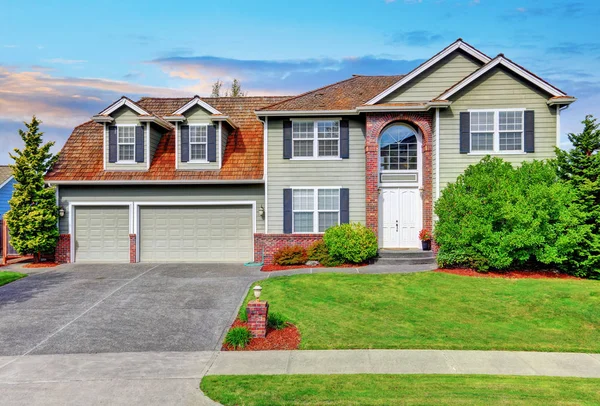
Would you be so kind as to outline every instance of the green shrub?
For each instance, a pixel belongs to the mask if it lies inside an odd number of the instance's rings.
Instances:
[[[573,250],[586,234],[581,226],[581,213],[576,204],[574,192],[570,186],[557,180],[555,162],[525,162],[516,168],[501,159],[488,157],[482,159],[478,164],[469,166],[456,182],[445,188],[435,206],[435,212],[439,219],[435,225],[434,238],[439,247],[437,259],[440,266],[468,266],[484,272],[490,269],[502,270],[538,264],[557,266],[566,263]]]
[[[284,316],[276,312],[272,312],[268,314],[267,325],[268,327],[272,329],[279,330],[283,329],[286,325],[288,321]]]
[[[331,257],[343,261],[353,263],[362,263],[376,256],[378,247],[377,238],[373,231],[360,223],[352,223],[350,224],[341,224],[327,229],[323,238]]]
[[[235,327],[230,329],[226,335],[225,340],[225,344],[232,346],[234,348],[243,348],[250,343],[252,337],[251,333],[249,329],[245,327]]]
[[[328,267],[333,267],[338,266],[344,263],[344,261],[339,259],[334,258],[330,255],[326,245],[323,240],[319,240],[310,245],[307,251],[308,259],[314,261],[318,261],[322,265]]]
[[[304,264],[308,259],[306,249],[300,246],[296,245],[297,246],[287,246],[282,248],[273,255],[273,260],[276,264],[281,265],[297,265]]]

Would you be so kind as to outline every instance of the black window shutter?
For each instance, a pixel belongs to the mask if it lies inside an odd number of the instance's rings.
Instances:
[[[341,188],[340,191],[340,222],[341,224],[345,224],[350,222],[349,215],[349,189],[347,188]]]
[[[210,162],[216,162],[216,125],[208,125],[207,132],[207,160]]]
[[[349,159],[349,120],[340,120],[340,157],[343,159]]]
[[[108,138],[109,144],[109,162],[112,163],[116,163],[117,161],[117,147],[118,149],[117,140],[117,127],[115,126],[109,126],[109,134]]]
[[[189,160],[189,126],[187,125],[182,125],[180,129],[181,131],[181,162],[188,162]]]
[[[524,113],[524,152],[531,153],[535,152],[534,141],[534,132],[535,125],[534,110],[526,110]]]
[[[144,162],[144,126],[136,126],[135,131],[135,160],[138,164]]]
[[[284,144],[283,151],[283,159],[292,159],[292,122],[289,120],[283,120],[283,140]]]
[[[460,112],[460,153],[465,154],[470,152],[470,112]]]
[[[293,230],[292,224],[293,220],[293,193],[292,189],[283,189],[283,204],[284,208],[283,213],[283,234],[291,234]]]

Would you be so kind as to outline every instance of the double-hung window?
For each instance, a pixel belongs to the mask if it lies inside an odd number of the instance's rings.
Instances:
[[[118,155],[117,162],[135,162],[135,125],[128,125],[124,126],[117,126],[117,131]]]
[[[524,123],[523,110],[487,110],[485,111],[470,111],[470,118],[471,152],[480,153],[496,153],[523,152]]]
[[[292,147],[293,151],[292,156],[295,158],[338,158],[340,154],[339,150],[340,132],[340,125],[338,120],[327,120],[325,121],[293,121],[292,126]]]
[[[340,220],[340,189],[314,188],[304,188],[300,189],[293,189],[293,233],[323,233],[330,227],[339,224]]]
[[[191,162],[198,161],[207,161],[207,125],[189,125],[189,159]]]

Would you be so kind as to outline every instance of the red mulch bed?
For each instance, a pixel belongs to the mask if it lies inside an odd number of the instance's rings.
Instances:
[[[282,265],[272,264],[270,265],[264,265],[260,268],[262,272],[269,272],[291,270],[297,269],[312,268],[326,268],[322,265],[311,266],[307,265]],[[329,268],[353,268],[367,266],[367,262],[362,264],[344,264],[334,267]]]
[[[39,263],[30,263],[23,266],[22,268],[46,268],[55,267],[59,265],[59,263],[53,262],[41,262]]]
[[[484,273],[478,272],[472,269],[464,268],[456,268],[452,269],[436,269],[435,272],[441,272],[464,276],[488,278],[524,279],[581,279],[574,276],[560,273],[553,271],[533,270],[498,272],[490,272]]]
[[[288,324],[288,326],[280,330],[267,329],[267,334],[265,338],[253,338],[248,346],[242,349],[235,349],[223,343],[222,350],[225,351],[252,351],[275,350],[293,350],[298,349],[300,342],[300,334],[297,328],[293,324]],[[232,325],[232,327],[247,327],[247,323],[242,322],[238,317]]]

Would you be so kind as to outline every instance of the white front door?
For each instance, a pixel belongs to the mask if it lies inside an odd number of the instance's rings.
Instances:
[[[422,223],[422,211],[421,192],[416,188],[382,188],[380,194],[381,248],[420,248],[420,241],[418,236]]]

